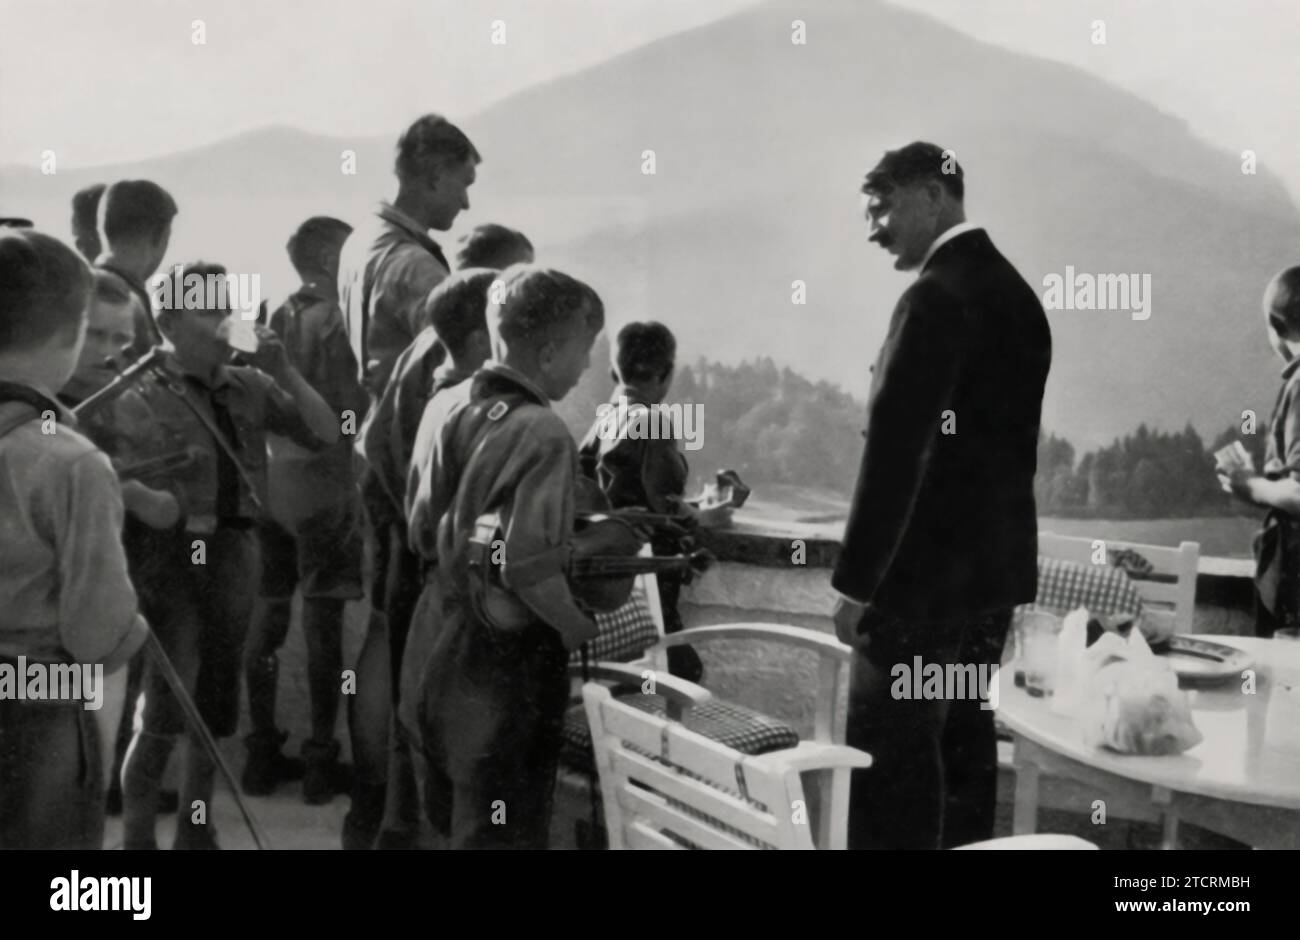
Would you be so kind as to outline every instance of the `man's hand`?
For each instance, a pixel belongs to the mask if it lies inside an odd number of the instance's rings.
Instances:
[[[260,324],[254,324],[253,326],[258,342],[257,353],[245,354],[245,359],[253,366],[267,373],[278,382],[282,382],[291,366],[283,342],[275,331]]]
[[[167,491],[153,489],[136,480],[127,480],[120,485],[124,506],[129,513],[135,516],[151,528],[158,529],[169,529],[178,522],[181,514],[180,507],[174,495]]]
[[[1253,492],[1252,487],[1253,481],[1261,479],[1258,474],[1247,468],[1240,467],[1232,469],[1220,467],[1217,472],[1222,489],[1236,498],[1257,506],[1258,501]]]
[[[836,601],[833,616],[837,638],[842,642],[856,649],[861,640],[858,628],[870,605],[860,603],[844,596],[840,596]]]

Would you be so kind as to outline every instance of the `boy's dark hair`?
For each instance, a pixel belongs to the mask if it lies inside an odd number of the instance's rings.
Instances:
[[[534,253],[533,245],[521,232],[495,223],[480,224],[461,238],[456,260],[456,268],[488,268],[502,270],[522,261]]]
[[[314,216],[303,222],[291,236],[286,246],[289,258],[295,269],[300,272],[316,272],[327,270],[337,257],[343,243],[352,231],[352,226],[337,218],[325,216]]]
[[[107,188],[105,183],[97,183],[85,187],[77,191],[72,198],[72,229],[94,230],[97,224],[98,213],[101,200]]]
[[[57,334],[73,339],[85,315],[92,284],[91,270],[76,252],[53,237],[31,229],[0,229],[0,351],[19,351],[40,346]]]
[[[170,303],[165,302],[165,297],[159,298],[156,315],[159,320],[165,320],[176,311],[185,310],[208,310],[206,304],[198,306],[187,305],[185,301],[185,286],[186,278],[194,274],[206,280],[209,276],[218,276],[224,279],[228,270],[222,265],[201,261],[175,265],[169,273],[160,273],[157,277],[169,277],[172,281]],[[233,309],[228,292],[225,296],[225,306],[217,309],[229,310]]]
[[[418,118],[399,138],[396,148],[395,171],[399,179],[434,179],[447,168],[470,162],[481,163],[481,157],[468,138],[461,130],[440,114],[431,113]]]
[[[492,284],[499,277],[499,272],[486,268],[469,268],[452,274],[437,285],[426,298],[423,311],[425,318],[433,327],[439,339],[453,356],[460,356],[465,352],[468,339],[476,331],[487,331],[486,314],[489,290]]]
[[[616,344],[615,366],[621,381],[631,384],[664,379],[674,367],[676,354],[676,341],[671,331],[660,322],[630,322],[617,333]]]
[[[1293,266],[1282,271],[1270,281],[1269,290],[1275,292],[1275,303],[1281,307],[1280,315],[1289,332],[1300,329],[1300,266]]]
[[[932,179],[940,183],[950,195],[959,200],[964,199],[964,171],[951,152],[931,143],[916,141],[896,150],[886,152],[879,162],[866,175],[861,191],[867,194],[882,194],[896,187],[906,186],[919,181]],[[951,172],[944,172],[945,163],[950,160]]]
[[[602,301],[590,286],[558,270],[530,265],[515,265],[501,273],[500,299],[490,304],[487,317],[490,329],[507,342],[541,346],[546,340],[567,337],[575,329],[582,329],[594,337],[604,326],[604,310]],[[493,284],[489,289],[494,293],[499,289]]]
[[[96,268],[92,268],[93,284],[93,296],[95,300],[115,305],[127,304],[131,302],[132,296],[130,290],[120,278],[110,272]]]
[[[156,242],[178,212],[176,202],[160,185],[148,180],[127,180],[115,183],[108,187],[102,198],[102,229],[105,239],[110,243],[121,240],[138,240]]]

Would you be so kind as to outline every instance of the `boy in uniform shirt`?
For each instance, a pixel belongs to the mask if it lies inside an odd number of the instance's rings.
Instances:
[[[487,316],[494,357],[471,379],[435,397],[426,409],[418,432],[408,488],[410,544],[426,564],[426,582],[416,610],[403,666],[399,716],[418,745],[425,807],[434,831],[452,848],[542,848],[546,845],[563,713],[568,699],[568,652],[596,635],[596,624],[572,596],[561,564],[573,529],[577,452],[566,425],[549,406],[573,389],[588,364],[592,344],[603,323],[603,306],[592,288],[554,270],[518,265],[506,273],[501,298],[490,305]],[[514,611],[510,623],[484,623],[472,605],[467,564],[478,517],[497,512],[504,540],[503,590],[496,595]]]
[[[155,417],[155,451],[161,454],[192,447],[205,456],[169,482],[184,517],[173,530],[148,533],[147,559],[140,574],[141,593],[157,635],[214,737],[230,736],[237,728],[241,655],[254,599],[257,549],[254,527],[266,494],[266,433],[280,434],[308,447],[328,446],[338,440],[339,418],[293,367],[275,333],[258,325],[259,350],[249,358],[255,367],[228,365],[231,351],[223,335],[232,311],[210,292],[194,305],[190,276],[209,286],[226,275],[222,267],[200,263],[176,268],[171,302],[159,310],[159,326],[173,345],[162,366],[167,382],[147,385],[141,390]],[[146,671],[143,704],[123,774],[126,848],[155,848],[154,811],[161,776],[178,735],[185,730],[183,715],[162,674],[150,664]],[[175,848],[216,848],[215,838],[208,820],[215,767],[195,735],[190,737],[179,811]]]
[[[724,525],[730,518],[730,507],[698,509],[683,501],[688,475],[687,460],[678,445],[676,429],[668,436],[630,433],[628,425],[643,422],[647,429],[663,428],[658,408],[670,389],[675,364],[676,342],[668,327],[654,321],[626,324],[618,333],[612,354],[615,385],[609,412],[595,421],[579,448],[582,474],[598,483],[613,508],[638,507],[654,513],[691,516],[702,526]],[[661,574],[658,580],[665,633],[675,633],[684,628],[677,607],[681,581]],[[698,656],[690,646],[676,646],[668,650],[671,674],[698,683],[704,670]],[[650,541],[656,555],[674,555],[681,547],[673,536],[657,536]]]
[[[357,449],[366,462],[371,494],[387,503],[381,510],[370,504],[370,516],[377,524],[376,538],[387,539],[384,588],[378,592],[388,629],[387,671],[364,669],[376,656],[358,664],[359,688],[350,701],[353,750],[359,765],[347,827],[349,843],[370,844],[378,827],[381,847],[403,847],[411,841],[419,810],[409,790],[413,783],[402,755],[406,749],[388,732],[410,617],[420,590],[419,562],[408,548],[405,518],[405,484],[415,436],[425,406],[437,387],[446,387],[470,375],[489,355],[484,315],[488,283],[497,276],[493,270],[492,277],[467,292],[463,279],[452,295],[432,289],[421,311],[421,320],[428,324],[395,361],[386,388],[367,416]],[[456,261],[461,274],[487,274],[480,269],[505,269],[515,263],[533,263],[533,246],[522,233],[494,223],[478,226],[462,238]],[[475,323],[471,345],[463,350],[458,362],[447,368],[448,351],[431,317],[438,306],[446,330],[462,323]],[[385,771],[383,745],[388,748],[387,765],[400,764]]]
[[[340,779],[339,744],[334,734],[341,689],[344,602],[362,598],[362,539],[351,435],[319,454],[274,434],[270,437],[269,516],[258,527],[262,553],[260,595],[249,636],[246,673],[252,730],[245,740],[248,754],[241,782],[246,793],[263,796],[302,769],[280,753],[288,733],[276,729],[275,708],[279,650],[288,635],[294,589],[302,590],[302,627],[307,647],[312,736],[303,743],[303,798],[310,805],[331,801]],[[307,219],[288,241],[287,252],[303,283],[270,317],[270,327],[284,344],[289,361],[327,402],[340,422],[349,411],[354,423],[364,414],[368,399],[357,378],[357,367],[337,301],[338,252],[352,227],[337,219],[320,216]]]
[[[66,663],[102,666],[101,707],[89,711],[84,701],[19,701],[12,692],[0,697],[0,848],[99,849],[103,841],[104,788],[125,695],[126,665],[145,640],[148,628],[140,614],[119,537],[124,513],[116,475],[107,457],[75,429],[75,419],[52,397],[74,372],[84,336],[85,310],[92,282],[89,270],[71,249],[46,235],[30,230],[0,231],[0,530],[0,662],[15,671],[22,656],[28,665]]]
[[[92,269],[94,287],[88,309],[85,341],[73,376],[58,394],[59,402],[71,410],[113,381],[125,364],[123,350],[134,346],[136,311],[130,291],[118,277],[100,269]],[[113,460],[130,466],[139,454],[135,441],[146,438],[152,425],[152,412],[136,390],[130,389],[77,418],[79,429]],[[126,514],[122,537],[130,567],[136,571],[140,561],[141,534],[145,528],[168,529],[177,523],[181,509],[172,493],[148,485],[155,477],[121,477],[119,481]],[[143,657],[137,654],[129,664],[126,689],[127,715],[118,728],[107,803],[109,816],[121,813],[121,769],[132,735],[131,710],[139,692],[143,667]],[[172,791],[163,794],[160,810],[174,811],[176,794]]]
[[[385,488],[402,496],[419,418],[429,400],[469,378],[491,355],[485,315],[490,287],[501,275],[493,269],[468,269],[457,272],[431,291],[423,312],[431,325],[425,330],[447,354],[442,364],[426,373],[418,358],[423,335],[400,357],[388,390],[398,389],[388,423],[370,423],[361,445]],[[367,697],[356,704],[377,710],[386,705],[385,716],[391,726],[388,745],[386,789],[378,848],[407,848],[413,845],[419,823],[419,805],[407,739],[401,727],[392,723],[399,687],[401,663],[411,616],[420,592],[422,577],[420,560],[407,546],[404,498],[394,502],[401,521],[390,528],[389,577],[385,593],[390,642],[390,680],[382,706],[376,699],[375,682],[367,686]],[[390,430],[387,436],[379,432],[384,426]]]

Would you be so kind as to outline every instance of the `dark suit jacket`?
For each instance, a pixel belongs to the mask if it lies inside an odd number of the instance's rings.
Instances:
[[[980,229],[958,235],[938,249],[915,282],[898,300],[875,368],[869,400],[866,443],[842,550],[831,582],[837,590],[886,614],[910,620],[962,619],[1034,600],[1036,586],[1036,512],[1033,490],[1042,397],[1051,357],[1050,331],[1037,295]],[[944,433],[945,411],[952,411],[953,433]]]

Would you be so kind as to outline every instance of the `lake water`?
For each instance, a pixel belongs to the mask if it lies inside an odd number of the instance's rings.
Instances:
[[[1259,519],[1241,516],[1177,519],[1129,520],[1079,519],[1051,517],[1040,517],[1038,529],[1068,536],[1098,538],[1176,547],[1184,540],[1199,542],[1201,556],[1248,559],[1252,557],[1252,540],[1261,523]],[[848,502],[841,494],[810,488],[768,484],[757,488],[746,507],[746,514],[758,519],[822,524],[829,531],[839,531],[847,514]]]

